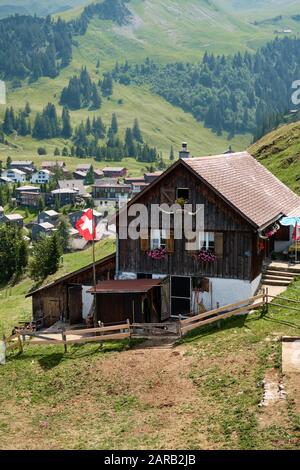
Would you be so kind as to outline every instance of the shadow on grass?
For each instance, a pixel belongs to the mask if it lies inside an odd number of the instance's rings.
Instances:
[[[275,323],[291,327],[291,328],[300,329],[300,324],[295,323],[284,320],[277,319],[269,316],[268,315],[264,315],[266,316],[263,316],[263,319],[269,322]]]
[[[67,353],[64,352],[63,345],[55,346],[25,346],[23,353],[13,353],[8,356],[10,361],[34,360],[38,362],[44,371],[53,369],[61,363],[71,360],[92,357],[98,355],[103,355],[109,353],[119,353],[129,349],[135,346],[136,342],[135,340],[128,341],[128,340],[117,342],[110,342],[99,344],[93,343],[69,345]]]
[[[42,357],[38,359],[38,361],[43,370],[47,371],[52,369],[59,365],[64,359],[64,354],[62,353],[54,353]]]

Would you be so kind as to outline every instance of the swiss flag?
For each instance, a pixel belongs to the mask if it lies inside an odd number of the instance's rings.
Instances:
[[[300,239],[300,226],[299,228],[298,223],[296,223],[296,225],[294,229],[293,236],[293,240],[295,241],[299,241]]]
[[[85,213],[77,222],[76,224],[76,228],[80,234],[85,240],[90,241],[95,239],[96,235],[96,227],[93,215],[93,213],[92,209],[88,209]]]

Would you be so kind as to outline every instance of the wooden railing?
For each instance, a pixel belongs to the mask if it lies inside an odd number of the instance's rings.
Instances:
[[[41,346],[46,345],[64,345],[66,352],[67,345],[76,344],[82,344],[96,342],[112,341],[119,340],[130,339],[131,335],[130,321],[126,323],[112,326],[103,326],[96,328],[69,330],[62,330],[51,332],[30,332],[26,330],[20,330],[17,334],[5,339],[6,349],[20,348],[18,349],[22,353],[24,345],[37,345]]]
[[[96,328],[91,328],[68,330],[64,329],[52,332],[31,332],[27,330],[20,330],[14,335],[5,339],[6,349],[18,348],[22,353],[24,345],[64,345],[65,351],[67,351],[67,345],[75,344],[96,343],[101,343],[105,341],[115,341],[129,339],[134,335],[134,337],[167,336],[181,337],[193,330],[207,325],[216,323],[234,316],[268,305],[268,292],[264,291],[263,293],[233,304],[228,305],[184,319],[180,319],[176,324],[172,323],[145,324],[135,323],[131,325],[128,319],[126,323],[109,326],[105,326],[102,324]]]
[[[221,307],[214,310],[203,313],[184,320],[180,320],[180,327],[181,335],[184,335],[190,331],[206,325],[212,324],[239,314],[246,313],[253,309],[259,308],[267,304],[267,299],[265,294],[261,294],[239,302]]]

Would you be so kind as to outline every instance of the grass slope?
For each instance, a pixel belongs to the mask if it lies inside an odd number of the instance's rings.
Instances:
[[[105,344],[102,350],[96,345],[72,346],[65,355],[62,347],[25,347],[24,354],[10,353],[7,365],[0,368],[0,398],[2,405],[0,411],[0,448],[5,449],[182,449],[299,449],[300,405],[296,383],[281,374],[281,345],[277,338],[283,335],[300,335],[299,313],[290,311],[287,304],[281,309],[270,307],[269,313],[262,318],[259,313],[224,321],[220,330],[213,328],[198,330],[188,336],[182,344],[173,349],[145,349],[127,350],[127,343]],[[265,407],[258,406],[263,397],[262,380],[267,376],[284,383],[288,398]],[[299,297],[300,281],[293,284],[285,295],[295,299]]]
[[[255,157],[284,183],[292,189],[298,194],[300,194],[300,122],[285,125],[280,127],[276,130],[268,134],[256,143],[250,147],[249,151]]]
[[[26,276],[15,287],[7,286],[0,288],[0,335],[4,332],[9,335],[13,327],[20,321],[28,321],[31,317],[32,312],[31,303],[31,298],[24,299],[26,294],[35,287],[34,281]],[[47,278],[43,284],[47,284],[60,277],[84,267],[92,262],[92,250],[89,248],[83,251],[64,255],[63,260],[63,265],[56,274]],[[107,239],[96,244],[96,260],[103,258],[115,252],[115,243],[113,239]]]

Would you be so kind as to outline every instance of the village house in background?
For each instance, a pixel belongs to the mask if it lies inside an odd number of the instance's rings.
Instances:
[[[9,178],[5,176],[3,176],[3,173],[0,177],[0,186],[2,186],[13,183],[13,181]]]
[[[16,189],[16,202],[18,206],[23,206],[27,207],[34,208],[38,207],[38,205],[40,197],[40,188],[38,187],[31,186],[27,185],[29,186],[21,186],[17,188]]]
[[[102,169],[105,178],[125,178],[127,174],[127,168],[123,167],[106,167]]]
[[[21,160],[19,161],[12,161],[10,164],[9,169],[17,169],[22,171],[26,173],[26,175],[29,175],[35,172],[35,167],[33,161],[25,160]]]
[[[38,223],[43,223],[48,222],[54,225],[58,222],[60,214],[54,210],[45,210],[41,212],[40,212],[38,216]]]
[[[2,216],[4,217],[0,218],[0,223],[8,223],[14,225],[16,225],[22,228],[24,227],[24,217],[19,214],[16,213],[12,214],[7,214]]]
[[[23,171],[19,169],[8,169],[3,171],[1,176],[4,177],[6,177],[14,183],[24,183],[26,180],[26,173]]]
[[[68,179],[66,180],[59,180],[58,183],[58,189],[64,190],[68,190],[70,189],[76,191],[78,195],[88,197],[90,196],[87,192],[85,187],[82,181]]]
[[[44,222],[42,223],[37,223],[33,224],[32,229],[32,241],[36,241],[42,236],[44,236],[51,235],[55,229],[55,226],[52,224],[48,222]]]
[[[101,206],[109,206],[116,207],[119,201],[126,203],[131,196],[132,190],[132,186],[124,184],[107,182],[103,182],[102,180],[98,180],[92,187],[92,195],[97,204]]]
[[[53,173],[46,169],[41,169],[32,175],[31,179],[31,183],[36,184],[48,184],[52,177],[53,177]]]

